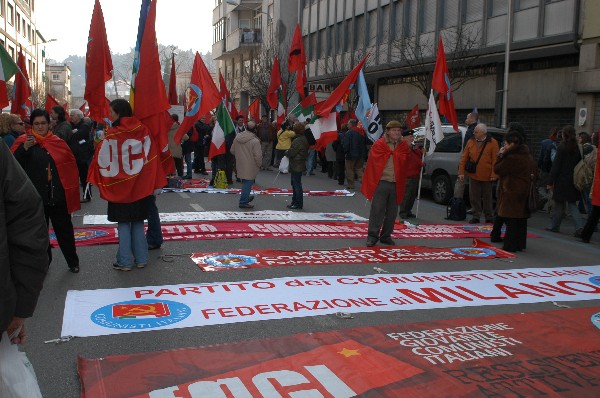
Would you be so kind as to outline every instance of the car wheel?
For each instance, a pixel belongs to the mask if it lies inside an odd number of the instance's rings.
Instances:
[[[434,178],[432,185],[432,192],[434,201],[439,204],[447,204],[452,196],[453,194],[450,177],[444,174],[440,174]]]

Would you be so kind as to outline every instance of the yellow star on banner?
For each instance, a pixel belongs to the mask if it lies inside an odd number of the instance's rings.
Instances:
[[[359,350],[352,350],[345,348],[337,353],[340,354],[346,357],[347,358],[353,356],[360,356]]]

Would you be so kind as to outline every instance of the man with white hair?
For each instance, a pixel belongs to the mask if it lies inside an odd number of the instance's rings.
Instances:
[[[487,133],[487,126],[481,122],[474,128],[474,136],[467,143],[460,160],[459,166],[458,177],[459,181],[464,181],[465,176],[470,177],[469,188],[469,196],[472,209],[472,217],[469,223],[474,224],[479,223],[482,212],[484,213],[486,223],[493,223],[493,203],[492,190],[493,182],[497,180],[498,176],[494,173],[494,167],[499,149],[499,143]]]
[[[75,156],[79,174],[80,181],[83,191],[83,197],[81,201],[83,203],[91,201],[91,187],[87,181],[87,177],[89,165],[94,153],[93,138],[91,131],[91,126],[84,122],[84,117],[83,112],[79,109],[71,109],[70,112],[71,125],[73,133],[71,148]]]

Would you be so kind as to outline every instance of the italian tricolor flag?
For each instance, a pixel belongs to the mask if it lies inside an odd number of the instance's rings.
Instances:
[[[209,160],[216,156],[226,153],[226,142],[230,135],[235,134],[235,130],[233,122],[229,113],[223,103],[222,101],[217,108],[216,117],[217,115],[216,123],[213,130],[211,144],[209,151],[208,158]]]
[[[0,46],[0,108],[3,108],[9,105],[8,94],[6,86],[6,82],[11,78],[18,72],[18,68],[16,64],[12,58],[3,46]]]

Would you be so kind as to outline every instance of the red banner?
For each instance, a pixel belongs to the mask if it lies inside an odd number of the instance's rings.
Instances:
[[[219,253],[193,253],[191,259],[204,271],[215,271],[237,269],[258,268],[274,266],[323,265],[365,263],[382,264],[396,262],[434,261],[471,260],[477,260],[499,258],[515,258],[514,254],[506,252],[480,240],[474,239],[472,247],[433,248],[421,246],[355,247],[333,250],[312,250],[294,251],[272,250],[243,250],[235,252]]]
[[[204,240],[250,238],[273,238],[362,239],[366,239],[368,223],[326,222],[262,222],[213,221],[209,222],[196,222],[161,225],[164,240]],[[394,233],[392,237],[398,239],[446,239],[469,238],[489,238],[492,224],[482,225],[421,225],[415,228],[407,228],[401,224],[396,224]],[[118,243],[116,226],[112,227],[87,227],[75,228],[75,238],[77,246],[85,246]],[[51,229],[50,238],[52,247],[58,247],[54,232]],[[533,234],[528,234],[528,237],[538,237]]]
[[[308,333],[276,338],[232,343],[214,346],[90,359],[78,358],[78,370],[82,383],[83,395],[87,398],[122,397],[191,397],[195,396],[230,397],[318,396],[329,397],[375,396],[380,397],[531,397],[535,396],[576,398],[600,396],[598,369],[600,365],[600,307],[502,315],[347,329],[330,332]]]

